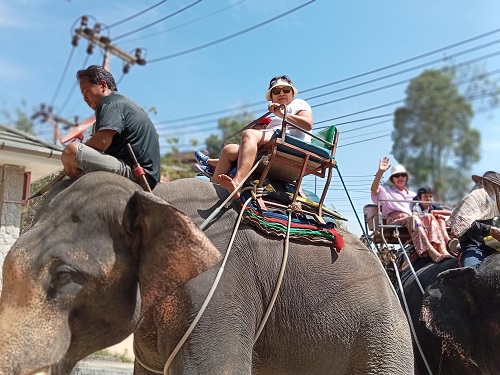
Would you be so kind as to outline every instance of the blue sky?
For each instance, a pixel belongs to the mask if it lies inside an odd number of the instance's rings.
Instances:
[[[462,0],[428,1],[424,0],[388,1],[277,0],[272,2],[265,0],[168,0],[142,15],[103,31],[117,47],[127,52],[142,48],[148,63],[144,66],[133,66],[128,74],[122,77],[122,63],[117,57],[111,57],[111,71],[119,82],[119,91],[146,108],[154,106],[158,113],[151,116],[157,127],[163,152],[168,150],[167,137],[178,136],[183,149],[193,149],[189,141],[196,138],[201,145],[208,134],[215,132],[218,118],[238,113],[244,105],[257,116],[266,112],[265,93],[270,77],[285,74],[291,77],[299,91],[298,97],[305,99],[312,105],[317,128],[339,122],[340,138],[337,161],[357,211],[361,215],[363,204],[370,203],[369,188],[380,158],[391,151],[392,113],[399,104],[390,104],[404,99],[406,83],[427,68],[440,68],[447,57],[454,63],[464,63],[476,58],[483,71],[492,72],[500,67],[500,56],[490,56],[500,51],[498,21],[500,2],[493,0],[474,2]],[[93,114],[82,99],[75,81],[75,72],[84,65],[101,64],[104,57],[97,47],[91,56],[86,55],[87,42],[81,39],[73,50],[70,39],[82,15],[89,15],[91,27],[95,22],[111,25],[158,3],[154,0],[133,1],[71,0],[17,0],[0,3],[0,104],[12,111],[25,99],[29,113],[43,103],[52,104],[56,113],[69,119],[77,115],[82,119]],[[488,170],[499,170],[500,110],[476,114],[471,125],[482,134],[481,162],[474,166],[472,173],[481,174]],[[338,178],[335,174],[326,202],[349,218],[348,226],[355,234],[361,232]],[[395,64],[490,32],[488,36],[425,57],[390,67]],[[52,131],[48,124],[37,123],[36,132],[41,138],[52,139]],[[141,31],[125,35],[185,8],[190,8]],[[314,190],[315,181],[309,178],[305,187]]]

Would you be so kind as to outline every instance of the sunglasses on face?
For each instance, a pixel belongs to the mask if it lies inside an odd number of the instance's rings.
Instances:
[[[403,177],[407,177],[407,174],[401,173],[396,174],[392,175],[392,177],[397,178]]]
[[[278,95],[282,92],[281,91],[286,94],[287,94],[291,92],[291,88],[287,87],[283,87],[281,88],[275,88],[271,90],[272,94],[274,95]]]

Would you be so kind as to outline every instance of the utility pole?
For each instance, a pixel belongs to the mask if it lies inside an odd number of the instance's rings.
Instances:
[[[53,113],[53,108],[42,103],[40,105],[40,109],[31,116],[31,120],[36,120],[34,119],[40,118],[40,123],[49,122],[54,129],[53,143],[56,145],[61,138],[59,130],[59,124],[63,124],[64,131],[74,127],[78,125],[78,117],[75,116],[74,121],[71,121],[64,118]]]
[[[133,55],[124,51],[111,43],[111,39],[106,36],[100,36],[101,26],[98,22],[94,24],[93,28],[88,27],[88,16],[82,16],[80,26],[79,28],[75,29],[71,44],[76,47],[80,37],[86,39],[89,43],[87,49],[87,53],[91,54],[95,45],[96,46],[100,47],[103,51],[104,56],[102,66],[107,70],[109,70],[109,65],[110,55],[114,55],[126,63],[123,68],[123,74],[127,74],[129,71],[131,66],[136,64],[142,66],[146,65],[146,60],[142,56],[142,48],[136,48]]]

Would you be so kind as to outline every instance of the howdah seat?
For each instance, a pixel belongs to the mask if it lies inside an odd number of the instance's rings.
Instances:
[[[314,213],[309,212],[320,222],[324,223],[323,217],[323,206],[332,177],[332,169],[336,166],[335,156],[339,134],[335,126],[328,127],[317,134],[305,131],[287,121],[285,116],[283,120],[281,129],[276,131],[272,140],[263,147],[259,149],[259,153],[263,159],[261,165],[257,168],[255,176],[259,180],[257,188],[261,188],[267,178],[276,179],[288,183],[295,183],[292,199],[296,211],[300,211],[296,204],[298,196],[306,198],[301,187],[304,175],[313,175],[326,179],[324,188]],[[310,135],[312,139],[311,143],[287,134],[285,130],[287,125],[298,129]],[[260,197],[257,201],[260,210],[266,210],[266,203],[273,204]]]

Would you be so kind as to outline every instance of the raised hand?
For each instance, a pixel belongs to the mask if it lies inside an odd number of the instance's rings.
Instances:
[[[383,157],[379,162],[379,170],[384,172],[388,170],[391,166],[389,163],[389,158],[387,157]]]

